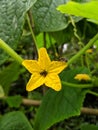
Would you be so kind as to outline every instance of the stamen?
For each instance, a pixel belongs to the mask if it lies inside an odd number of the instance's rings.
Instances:
[[[45,71],[40,72],[40,75],[44,76],[45,78],[48,72],[44,70]]]

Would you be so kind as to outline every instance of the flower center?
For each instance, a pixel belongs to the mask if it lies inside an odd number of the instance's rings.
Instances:
[[[40,75],[44,76],[45,78],[48,72],[44,70],[45,71],[40,72]]]

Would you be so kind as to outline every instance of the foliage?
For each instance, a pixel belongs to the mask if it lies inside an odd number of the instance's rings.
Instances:
[[[0,130],[49,130],[66,130],[74,129],[77,130],[84,130],[91,129],[95,130],[98,129],[97,122],[96,118],[92,123],[90,119],[94,116],[86,115],[84,111],[85,116],[80,114],[85,106],[88,110],[90,106],[91,107],[98,108],[97,98],[98,94],[98,56],[97,58],[98,52],[98,9],[97,7],[98,1],[82,0],[73,1],[65,0],[45,0],[47,1],[39,0],[5,0],[1,0],[0,3],[0,111]],[[68,67],[63,70],[59,75],[62,85],[62,89],[58,92],[43,85],[32,92],[27,92],[25,88],[30,76],[29,72],[22,66],[24,59],[33,60],[33,68],[28,63],[28,71],[30,66],[34,73],[39,72],[38,76],[42,74],[41,71],[45,63],[48,69],[48,64],[50,61],[45,61],[45,53],[41,54],[39,59],[37,62],[36,61],[38,58],[38,49],[42,47],[46,48],[49,56],[52,61],[56,61],[54,66],[58,67],[57,75],[60,71],[60,67],[57,61],[60,61],[62,64],[67,62]],[[85,74],[90,80],[81,77],[76,79],[74,77],[79,74]],[[49,85],[55,83],[57,87],[56,80],[50,83],[49,79]],[[40,64],[41,68],[36,67],[36,63],[39,65],[39,60],[40,60]],[[53,75],[51,73],[50,79]],[[47,84],[44,80],[42,82]],[[35,66],[36,70],[33,70]],[[44,69],[43,72],[47,72]],[[30,85],[33,83],[31,81]],[[46,76],[46,73],[43,75]]]
[[[60,0],[52,1],[51,0],[45,1],[39,0],[34,4],[33,9],[33,13],[36,29],[40,32],[48,32],[61,30],[67,27],[68,23],[68,21],[66,17],[62,14],[56,10],[56,7],[58,7],[58,5],[63,4],[67,2],[67,0],[62,0],[58,1]]]
[[[59,6],[58,9],[59,10],[63,13],[72,14],[70,15],[80,16],[86,18],[84,17],[88,18],[98,21],[97,14],[98,16],[98,8],[97,7],[98,1],[91,1],[93,2],[85,3],[81,4],[73,2],[68,2],[67,4]]]
[[[0,121],[0,130],[4,130],[5,129],[10,130],[14,129],[15,130],[33,130],[30,124],[23,113],[21,112],[17,112],[19,111],[15,112],[9,112],[9,113],[4,115]]]
[[[26,12],[29,10],[36,1],[36,0],[23,0],[19,1],[21,0],[14,1],[16,0],[5,1],[1,0],[0,3],[0,22],[1,20],[0,25],[0,38],[2,39],[9,44],[12,48],[16,49],[18,43],[21,37],[24,23],[25,17]],[[0,48],[0,64],[1,64],[7,59],[8,55],[4,54]]]

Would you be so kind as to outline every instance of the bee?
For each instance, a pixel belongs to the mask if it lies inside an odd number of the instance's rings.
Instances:
[[[64,58],[65,57],[61,57],[57,60],[64,62],[68,62],[68,59]]]

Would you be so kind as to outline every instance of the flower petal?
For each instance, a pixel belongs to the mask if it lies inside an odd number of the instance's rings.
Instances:
[[[39,53],[39,59],[38,60],[40,65],[43,70],[47,70],[47,68],[51,62],[50,58],[49,57],[45,48],[40,48]]]
[[[59,74],[63,69],[67,67],[67,63],[66,62],[56,61],[52,61],[49,67],[49,73],[54,73]]]
[[[73,78],[78,80],[80,81],[83,80],[87,81],[92,79],[90,77],[88,74],[78,74]]]
[[[60,91],[61,89],[61,84],[59,76],[55,74],[48,74],[45,80],[45,85],[57,91]]]
[[[36,72],[40,72],[40,67],[38,63],[38,61],[34,60],[25,60],[22,62],[22,66],[23,64],[27,70],[32,73]]]
[[[36,73],[32,75],[28,83],[27,84],[26,89],[27,91],[31,91],[39,87],[44,84],[45,78],[42,76]]]

